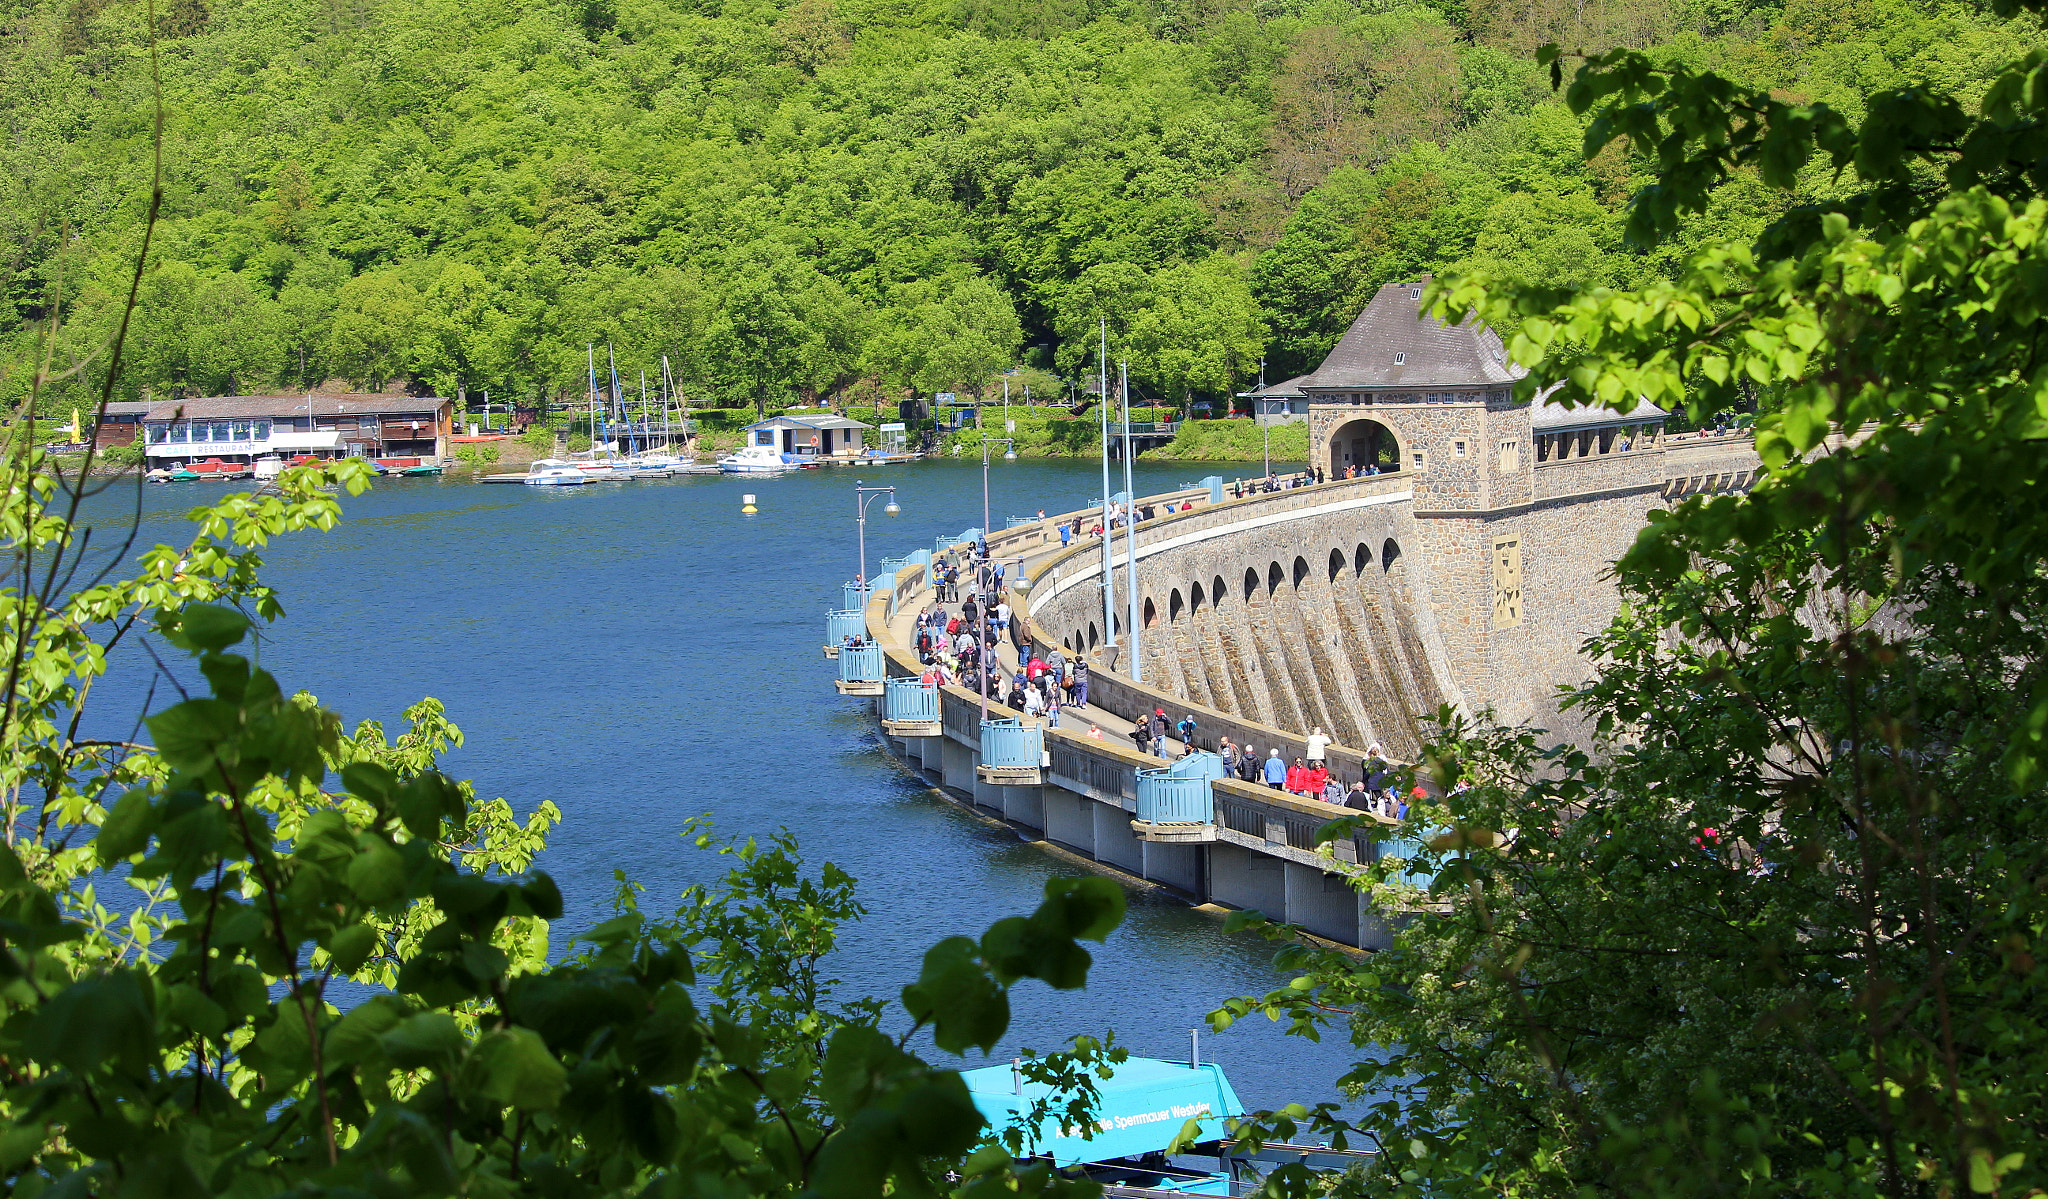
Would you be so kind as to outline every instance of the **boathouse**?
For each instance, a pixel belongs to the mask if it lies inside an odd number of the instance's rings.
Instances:
[[[146,401],[109,401],[92,430],[91,439],[96,448],[102,450],[115,447],[132,445],[140,439],[144,418],[152,405]]]
[[[443,457],[453,429],[453,402],[440,397],[299,394],[293,395],[208,397],[152,403],[144,418],[147,457],[154,467],[211,459],[244,464],[264,455],[360,456],[381,459],[433,459]]]
[[[828,414],[817,415],[779,416],[745,426],[749,445],[771,447],[782,453],[825,458],[851,459],[862,454],[864,433],[872,427],[849,418]]]

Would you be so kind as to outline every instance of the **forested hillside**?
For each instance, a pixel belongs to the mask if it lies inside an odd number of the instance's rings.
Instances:
[[[1960,0],[1446,0],[1408,4],[1338,0],[765,0],[155,0],[15,2],[0,63],[6,131],[0,190],[7,395],[23,396],[56,317],[54,409],[96,389],[142,231],[151,175],[151,69],[162,78],[164,203],[118,397],[221,393],[342,378],[368,388],[419,384],[524,401],[582,393],[586,343],[613,344],[627,380],[667,359],[693,400],[736,403],[977,388],[1020,357],[1071,378],[1091,356],[1098,316],[1144,392],[1171,400],[1219,393],[1312,366],[1375,286],[1398,276],[1483,261],[1544,281],[1634,283],[1668,268],[1676,247],[1626,248],[1621,213],[1645,168],[1614,152],[1584,163],[1579,122],[1553,99],[1533,47],[1633,45],[1858,114],[1869,91],[1925,80],[1972,100],[2029,35]],[[1694,237],[1754,231],[1786,198],[1735,183]]]

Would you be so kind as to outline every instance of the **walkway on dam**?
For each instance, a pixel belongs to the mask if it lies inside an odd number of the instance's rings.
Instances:
[[[1091,703],[1084,706],[1064,706],[1061,711],[1061,728],[1084,734],[1092,723],[1106,740],[1115,739],[1123,746],[1130,747],[1134,722]],[[934,591],[928,586],[912,593],[914,601],[903,605],[886,626],[892,645],[915,656],[915,625],[918,614],[933,601]],[[1035,577],[1039,566],[1064,549],[1056,543],[1024,556],[1021,572],[1026,578]],[[1014,673],[1024,666],[1010,640],[1006,637],[998,640],[998,658],[1006,671]],[[991,700],[990,708],[1008,711]],[[957,613],[958,604],[948,606]],[[1178,720],[1178,716],[1172,716],[1168,723]],[[1021,610],[1014,619],[1023,619]]]

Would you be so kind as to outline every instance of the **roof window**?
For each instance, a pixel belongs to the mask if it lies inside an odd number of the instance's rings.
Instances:
[[[1394,356],[1394,363],[1397,365],[1405,365],[1405,352],[1397,352]]]

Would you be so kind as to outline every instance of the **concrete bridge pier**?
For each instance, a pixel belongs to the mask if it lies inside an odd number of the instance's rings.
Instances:
[[[1084,855],[1095,857],[1095,821],[1093,811],[1097,804],[1085,797],[1061,788],[1042,788],[1043,833],[1047,840]]]
[[[1047,788],[1041,786],[1001,786],[1002,813],[1004,820],[1042,834],[1045,824],[1043,795]]]
[[[1120,807],[1099,803],[1091,803],[1093,826],[1093,851],[1097,860],[1138,876],[1146,878],[1144,847],[1131,828],[1130,814]]]

